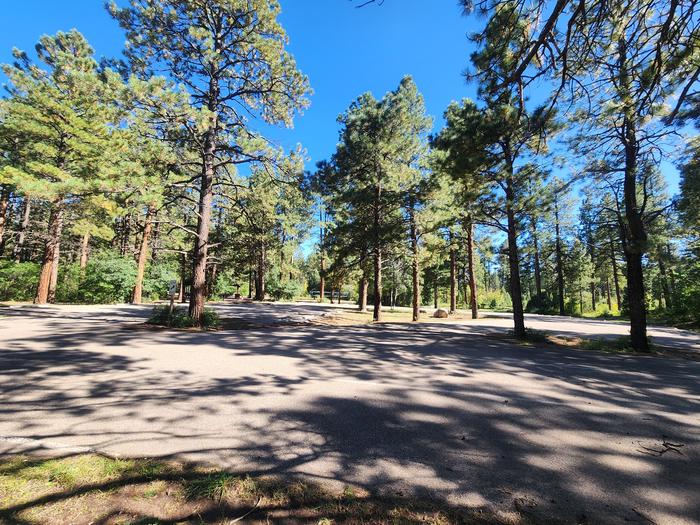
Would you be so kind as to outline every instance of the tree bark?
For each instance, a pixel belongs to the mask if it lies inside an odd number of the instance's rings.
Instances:
[[[456,251],[454,246],[452,237],[452,233],[450,233],[450,302],[450,306],[449,313],[453,316],[456,312],[456,296],[457,292],[456,271]]]
[[[374,250],[374,297],[373,320],[375,322],[381,322],[382,304],[382,249],[377,245]]]
[[[520,264],[519,253],[517,243],[517,224],[513,204],[515,201],[515,190],[512,175],[509,175],[506,179],[506,205],[508,248],[508,255],[510,275],[510,290],[513,309],[514,333],[515,337],[522,340],[526,337],[520,273],[519,262]],[[512,173],[512,164],[509,165]]]
[[[212,212],[213,190],[217,145],[217,138],[218,122],[217,115],[220,92],[218,77],[212,76],[209,81],[207,96],[207,106],[212,116],[209,126],[205,134],[202,152],[202,172],[200,180],[199,213],[198,218],[197,235],[195,239],[193,259],[193,275],[190,298],[189,315],[201,325],[203,321],[207,289],[206,282],[206,273]],[[212,64],[212,72],[216,68]]]
[[[627,264],[627,295],[630,319],[631,347],[638,351],[648,352],[647,326],[643,264],[643,257],[646,250],[647,236],[645,225],[637,200],[637,182],[639,145],[636,135],[637,118],[640,118],[635,107],[631,103],[626,103],[620,137],[624,150],[625,160],[623,185],[624,211],[624,240],[623,247]],[[628,72],[628,60],[627,43],[622,35],[618,41],[619,70],[617,88],[622,100],[630,100],[632,89]]]
[[[535,218],[531,217],[532,238],[534,253],[534,268],[536,291],[537,297],[539,298],[543,296],[541,273],[541,269],[538,234],[537,231],[537,222]]]
[[[420,269],[419,256],[418,233],[418,228],[415,213],[415,203],[412,199],[409,206],[410,234],[412,262],[412,321],[417,323],[420,319]]]
[[[54,246],[54,254],[51,265],[51,270],[48,294],[48,303],[55,304],[56,300],[56,294],[58,282],[58,270],[60,255],[60,234],[59,237],[59,241]]]
[[[620,310],[621,308],[621,293],[619,281],[618,269],[615,246],[612,236],[609,241],[611,262],[612,266],[613,280],[615,289],[617,309]]]
[[[625,155],[624,198],[625,205],[626,239],[624,249],[627,262],[627,287],[630,322],[631,346],[638,351],[648,352],[647,327],[644,280],[643,275],[643,257],[646,247],[647,236],[637,201],[636,177],[637,173],[637,145],[633,120],[627,119]]]
[[[64,206],[62,201],[58,201],[53,204],[49,219],[48,237],[45,244],[36,296],[34,302],[36,304],[48,304],[50,297],[52,278],[54,272],[54,268],[57,268],[60,251],[60,242],[63,226]]]
[[[256,276],[256,286],[255,301],[264,301],[266,292],[266,282],[265,278],[267,258],[266,246],[264,242],[260,243],[258,258],[258,266]]]
[[[664,260],[663,255],[660,250],[658,257],[658,261],[660,277],[660,281],[661,287],[664,297],[666,308],[671,308],[673,305],[673,297],[672,299],[666,268],[666,264]]]
[[[366,277],[363,272],[363,276],[360,280],[359,285],[359,310],[363,312],[367,310],[368,286],[368,281],[367,277]]]
[[[0,257],[4,251],[5,243],[5,235],[6,227],[8,220],[8,212],[10,192],[9,187],[3,186],[0,192]]]
[[[149,206],[146,213],[144,226],[139,251],[137,267],[137,272],[135,284],[132,296],[132,303],[137,305],[142,303],[143,282],[145,273],[146,264],[148,259],[150,235],[152,231],[153,223],[152,219],[155,212],[154,206]]]
[[[565,316],[564,289],[563,260],[563,255],[561,235],[561,229],[559,217],[559,211],[558,198],[555,196],[555,251],[557,271],[558,304],[559,310],[559,315]]]
[[[187,260],[187,254],[183,251],[180,258],[180,273],[179,294],[178,299],[180,303],[185,303],[185,284],[186,280]]]
[[[19,230],[17,240],[14,247],[13,254],[14,259],[17,263],[25,261],[26,257],[25,252],[26,234],[29,228],[31,208],[31,201],[28,196],[24,200],[22,219]]]
[[[472,316],[472,319],[478,319],[478,305],[474,258],[474,242],[473,238],[474,228],[473,222],[469,219],[467,229],[467,262],[468,280],[470,292],[470,304]]]
[[[381,210],[382,188],[381,174],[378,169],[377,174],[378,179],[375,188],[375,199],[373,212],[374,240],[374,299],[373,322],[381,322],[382,304],[382,258],[381,235],[380,229],[381,227]]]
[[[89,243],[90,239],[90,233],[86,232],[82,237],[81,242],[80,256],[79,265],[82,275],[83,274],[88,262]]]
[[[122,218],[122,235],[120,245],[120,255],[125,258],[129,250],[129,242],[131,230],[131,215],[127,215]]]

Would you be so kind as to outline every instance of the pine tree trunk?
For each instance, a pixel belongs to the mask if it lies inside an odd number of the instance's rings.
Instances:
[[[185,303],[185,284],[186,280],[187,260],[187,256],[185,252],[182,252],[180,256],[180,278],[178,300],[181,303]]]
[[[367,277],[363,274],[363,276],[360,280],[359,285],[359,310],[363,312],[367,310],[368,286],[368,281]]]
[[[515,199],[512,176],[508,176],[506,182],[506,205],[508,248],[508,255],[510,275],[510,291],[513,308],[514,334],[516,338],[523,339],[526,337],[522,296],[519,262],[520,262],[517,241],[517,226],[515,214],[512,205]]]
[[[206,296],[206,270],[208,255],[208,247],[213,197],[214,157],[213,137],[207,149],[201,181],[197,234],[195,241],[193,263],[193,275],[190,296],[189,315],[201,325],[203,319]]]
[[[256,279],[256,288],[255,301],[264,301],[266,293],[266,283],[265,279],[267,258],[266,246],[264,242],[260,243],[258,258],[258,265]]]
[[[537,231],[537,226],[535,218],[531,218],[532,236],[533,245],[534,253],[534,268],[536,291],[537,297],[539,298],[543,296],[541,273],[541,268],[539,246],[539,241]]]
[[[374,233],[373,231],[374,243],[374,298],[373,321],[377,322],[381,321],[382,303],[382,258],[381,235],[380,229],[381,227],[381,211],[382,189],[381,172],[377,172],[378,179],[375,188],[375,200],[373,210],[374,215],[373,219]]]
[[[129,250],[129,245],[131,230],[131,215],[127,215],[122,218],[122,234],[120,246],[120,254],[122,257],[126,257]]]
[[[433,288],[434,293],[434,308],[438,310],[439,304],[439,291],[437,279],[436,275],[434,289]]]
[[[156,220],[153,229],[152,239],[151,246],[151,260],[155,263],[158,259],[160,254],[161,246],[161,222]],[[156,212],[154,208],[153,216],[154,220],[156,217]]]
[[[472,315],[472,319],[478,319],[478,305],[474,258],[474,245],[473,234],[474,226],[470,219],[467,228],[467,262],[468,280],[470,292],[470,304]]]
[[[456,251],[452,242],[452,234],[450,234],[450,240],[451,244],[450,251],[450,308],[449,313],[453,316],[456,312],[456,294],[457,290],[456,273]]]
[[[617,309],[620,310],[621,308],[621,293],[619,280],[617,260],[616,256],[616,252],[614,242],[612,238],[610,238],[610,252],[611,260],[613,275],[613,280],[615,288],[616,299]]]
[[[326,273],[325,264],[325,258],[321,254],[320,274],[319,297],[319,302],[322,303],[325,301],[325,271]]]
[[[57,266],[58,262],[57,257],[60,253],[60,238],[62,233],[64,210],[62,201],[54,203],[49,219],[48,237],[44,247],[44,251],[37,290],[34,302],[37,304],[47,304],[50,300],[51,287],[54,270]]]
[[[82,237],[81,242],[80,255],[79,266],[82,274],[83,274],[87,265],[88,261],[89,244],[90,238],[90,233],[86,232]]]
[[[659,253],[658,260],[659,269],[661,285],[666,305],[666,308],[671,308],[673,305],[673,301],[671,295],[668,278],[667,277],[666,265],[662,253]]]
[[[632,104],[627,103],[624,109],[624,119],[621,126],[624,133],[621,137],[621,142],[624,147],[625,160],[623,185],[624,205],[624,240],[623,247],[626,259],[627,283],[627,295],[630,319],[631,347],[637,351],[648,352],[647,325],[644,281],[643,276],[643,257],[646,250],[647,235],[642,214],[637,202],[637,185],[639,145],[636,135],[636,126],[639,116]],[[621,100],[629,100],[632,89],[630,76],[627,70],[629,58],[625,36],[621,35],[617,43],[619,71],[616,88],[621,96]]]
[[[54,247],[54,255],[51,266],[51,273],[49,286],[48,299],[49,304],[55,304],[56,300],[56,295],[58,280],[58,271],[60,255],[60,233],[59,235],[59,242],[56,243]]]
[[[25,252],[26,235],[29,227],[31,208],[31,201],[27,196],[24,200],[21,225],[19,229],[18,236],[13,252],[14,261],[18,263],[22,262],[26,259]]]
[[[605,283],[606,287],[606,291],[608,310],[612,312],[612,302],[611,291],[610,282],[608,277],[606,277],[606,281]]]
[[[0,257],[3,254],[5,245],[5,235],[6,227],[8,220],[8,212],[10,192],[9,188],[4,185],[0,191]]]
[[[132,296],[132,303],[138,305],[142,303],[143,282],[144,278],[146,265],[148,258],[150,236],[151,234],[153,225],[152,218],[155,212],[155,208],[153,206],[149,206],[146,213],[144,227],[140,243],[135,284]]]
[[[647,326],[644,281],[643,276],[643,258],[647,237],[644,224],[637,203],[637,189],[636,185],[637,165],[637,146],[634,126],[632,119],[628,119],[627,126],[625,154],[624,196],[626,225],[625,231],[627,239],[624,245],[627,264],[627,286],[630,320],[631,347],[638,351],[649,352],[649,347],[647,337]]]
[[[380,247],[376,245],[374,252],[374,298],[373,321],[376,322],[381,322],[382,302],[382,251]]]
[[[557,273],[558,303],[559,309],[559,315],[565,316],[564,289],[563,260],[563,255],[561,235],[561,229],[559,219],[559,213],[558,200],[555,199],[555,250]]]
[[[420,319],[420,268],[419,257],[418,234],[418,229],[415,214],[415,206],[412,200],[409,207],[410,227],[411,254],[412,258],[412,321],[417,323]]]
[[[206,282],[206,273],[212,212],[213,190],[217,145],[217,134],[218,124],[217,115],[220,92],[218,78],[212,76],[209,81],[207,96],[207,107],[212,115],[210,124],[204,137],[204,145],[202,153],[203,164],[200,185],[198,224],[193,256],[193,276],[190,296],[189,315],[201,325],[203,321],[207,289]]]

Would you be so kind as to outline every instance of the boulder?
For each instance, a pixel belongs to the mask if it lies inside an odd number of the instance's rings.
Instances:
[[[434,319],[435,318],[445,319],[449,317],[449,312],[443,309],[437,309],[433,315]]]

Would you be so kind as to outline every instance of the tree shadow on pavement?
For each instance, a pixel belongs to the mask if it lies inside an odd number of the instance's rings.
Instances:
[[[0,355],[0,434],[41,441],[0,445],[6,453],[41,451],[52,441],[108,452],[206,462],[253,474],[302,475],[317,482],[340,486],[349,484],[394,497],[418,496],[481,509],[513,509],[536,520],[572,523],[624,522],[691,523],[700,521],[700,384],[700,363],[682,360],[579,352],[572,350],[523,347],[442,325],[305,328],[209,333],[133,331],[114,326],[72,325],[45,319],[43,332],[17,338]],[[671,451],[666,444],[683,445]]]

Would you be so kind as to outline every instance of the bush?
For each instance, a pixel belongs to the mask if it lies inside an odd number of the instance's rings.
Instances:
[[[0,262],[0,300],[5,301],[32,301],[34,298],[38,282],[40,270],[40,264],[31,262],[17,263],[8,261]]]
[[[189,315],[187,308],[181,307],[175,307],[171,317],[169,305],[155,307],[146,324],[161,326],[167,326],[175,328],[192,328],[198,326],[196,321]],[[213,310],[209,309],[205,309],[203,319],[203,328],[217,328],[220,324],[220,319],[217,313]]]
[[[479,307],[484,309],[503,310],[512,308],[512,303],[508,294],[498,291],[493,291],[491,292],[485,292],[479,295],[478,298]]]
[[[80,286],[79,301],[94,304],[128,302],[132,293],[136,277],[136,263],[132,258],[118,256],[108,253],[100,253],[91,259],[87,266],[84,279]]]
[[[305,294],[305,289],[304,284],[297,281],[289,280],[282,283],[277,279],[270,279],[267,284],[266,289],[270,297],[274,300],[286,300],[290,301]]]
[[[179,269],[177,264],[173,262],[163,261],[159,261],[155,263],[151,263],[147,266],[146,273],[143,284],[143,295],[153,300],[156,300],[168,297],[169,285],[171,281],[179,281]]]
[[[533,296],[529,300],[526,306],[526,312],[540,314],[551,314],[558,313],[555,303],[548,295],[543,293],[543,294]]]
[[[237,281],[231,272],[218,272],[212,291],[211,296],[212,299],[229,297],[235,294],[236,290],[236,281]]]

